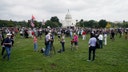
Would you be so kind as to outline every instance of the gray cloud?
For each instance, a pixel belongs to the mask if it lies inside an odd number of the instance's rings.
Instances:
[[[64,19],[64,17],[66,14],[68,9],[69,9],[71,14],[73,18],[73,19],[77,19],[79,20],[81,19],[88,20],[92,19],[97,20],[104,19],[112,21],[117,21],[128,20],[128,7],[127,9],[128,1],[126,0],[108,0],[1,0],[0,5],[0,19],[5,19],[10,20],[8,19],[17,20],[26,20],[30,19],[32,14],[36,17],[37,20],[48,19],[50,19],[52,15],[53,16],[58,16],[60,19]]]

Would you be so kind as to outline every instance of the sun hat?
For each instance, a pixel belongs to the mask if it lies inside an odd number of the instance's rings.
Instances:
[[[8,33],[7,36],[11,35],[13,34]]]

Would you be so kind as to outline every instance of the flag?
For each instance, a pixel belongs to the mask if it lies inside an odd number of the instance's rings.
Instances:
[[[32,18],[34,21],[35,18],[32,14]]]
[[[31,20],[31,26],[34,27],[35,25],[32,19]]]
[[[34,20],[35,18],[32,14],[31,22],[30,22],[32,27],[35,27]]]
[[[45,25],[45,22],[46,21],[42,20],[42,25]]]

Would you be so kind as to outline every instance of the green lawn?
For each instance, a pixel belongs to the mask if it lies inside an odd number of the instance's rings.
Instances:
[[[117,38],[120,36],[116,36],[116,39],[113,43],[108,37],[108,44],[106,47],[105,45],[103,49],[97,49],[96,52],[96,60],[92,62],[85,61],[88,59],[88,45],[89,35],[85,41],[83,41],[80,37],[79,40],[79,49],[76,51],[71,51],[70,46],[70,37],[66,38],[66,46],[65,44],[66,51],[62,53],[55,53],[57,54],[52,53],[52,55],[48,57],[45,57],[42,53],[33,51],[33,40],[32,38],[26,39],[22,39],[19,37],[16,38],[15,41],[14,47],[12,48],[11,55],[11,59],[10,61],[4,60],[2,60],[2,56],[0,56],[0,72],[128,72],[127,67],[128,69],[128,40],[126,40],[123,38]],[[43,46],[44,48],[44,38],[42,39],[38,38],[38,47],[39,51]],[[54,45],[57,52],[61,47],[60,43],[59,42],[56,37]],[[1,47],[0,50],[1,52]]]

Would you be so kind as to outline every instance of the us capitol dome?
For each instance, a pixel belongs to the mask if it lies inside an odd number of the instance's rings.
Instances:
[[[65,17],[65,20],[62,20],[62,27],[74,27],[76,25],[76,21],[72,19],[72,17],[69,11],[69,9]]]

